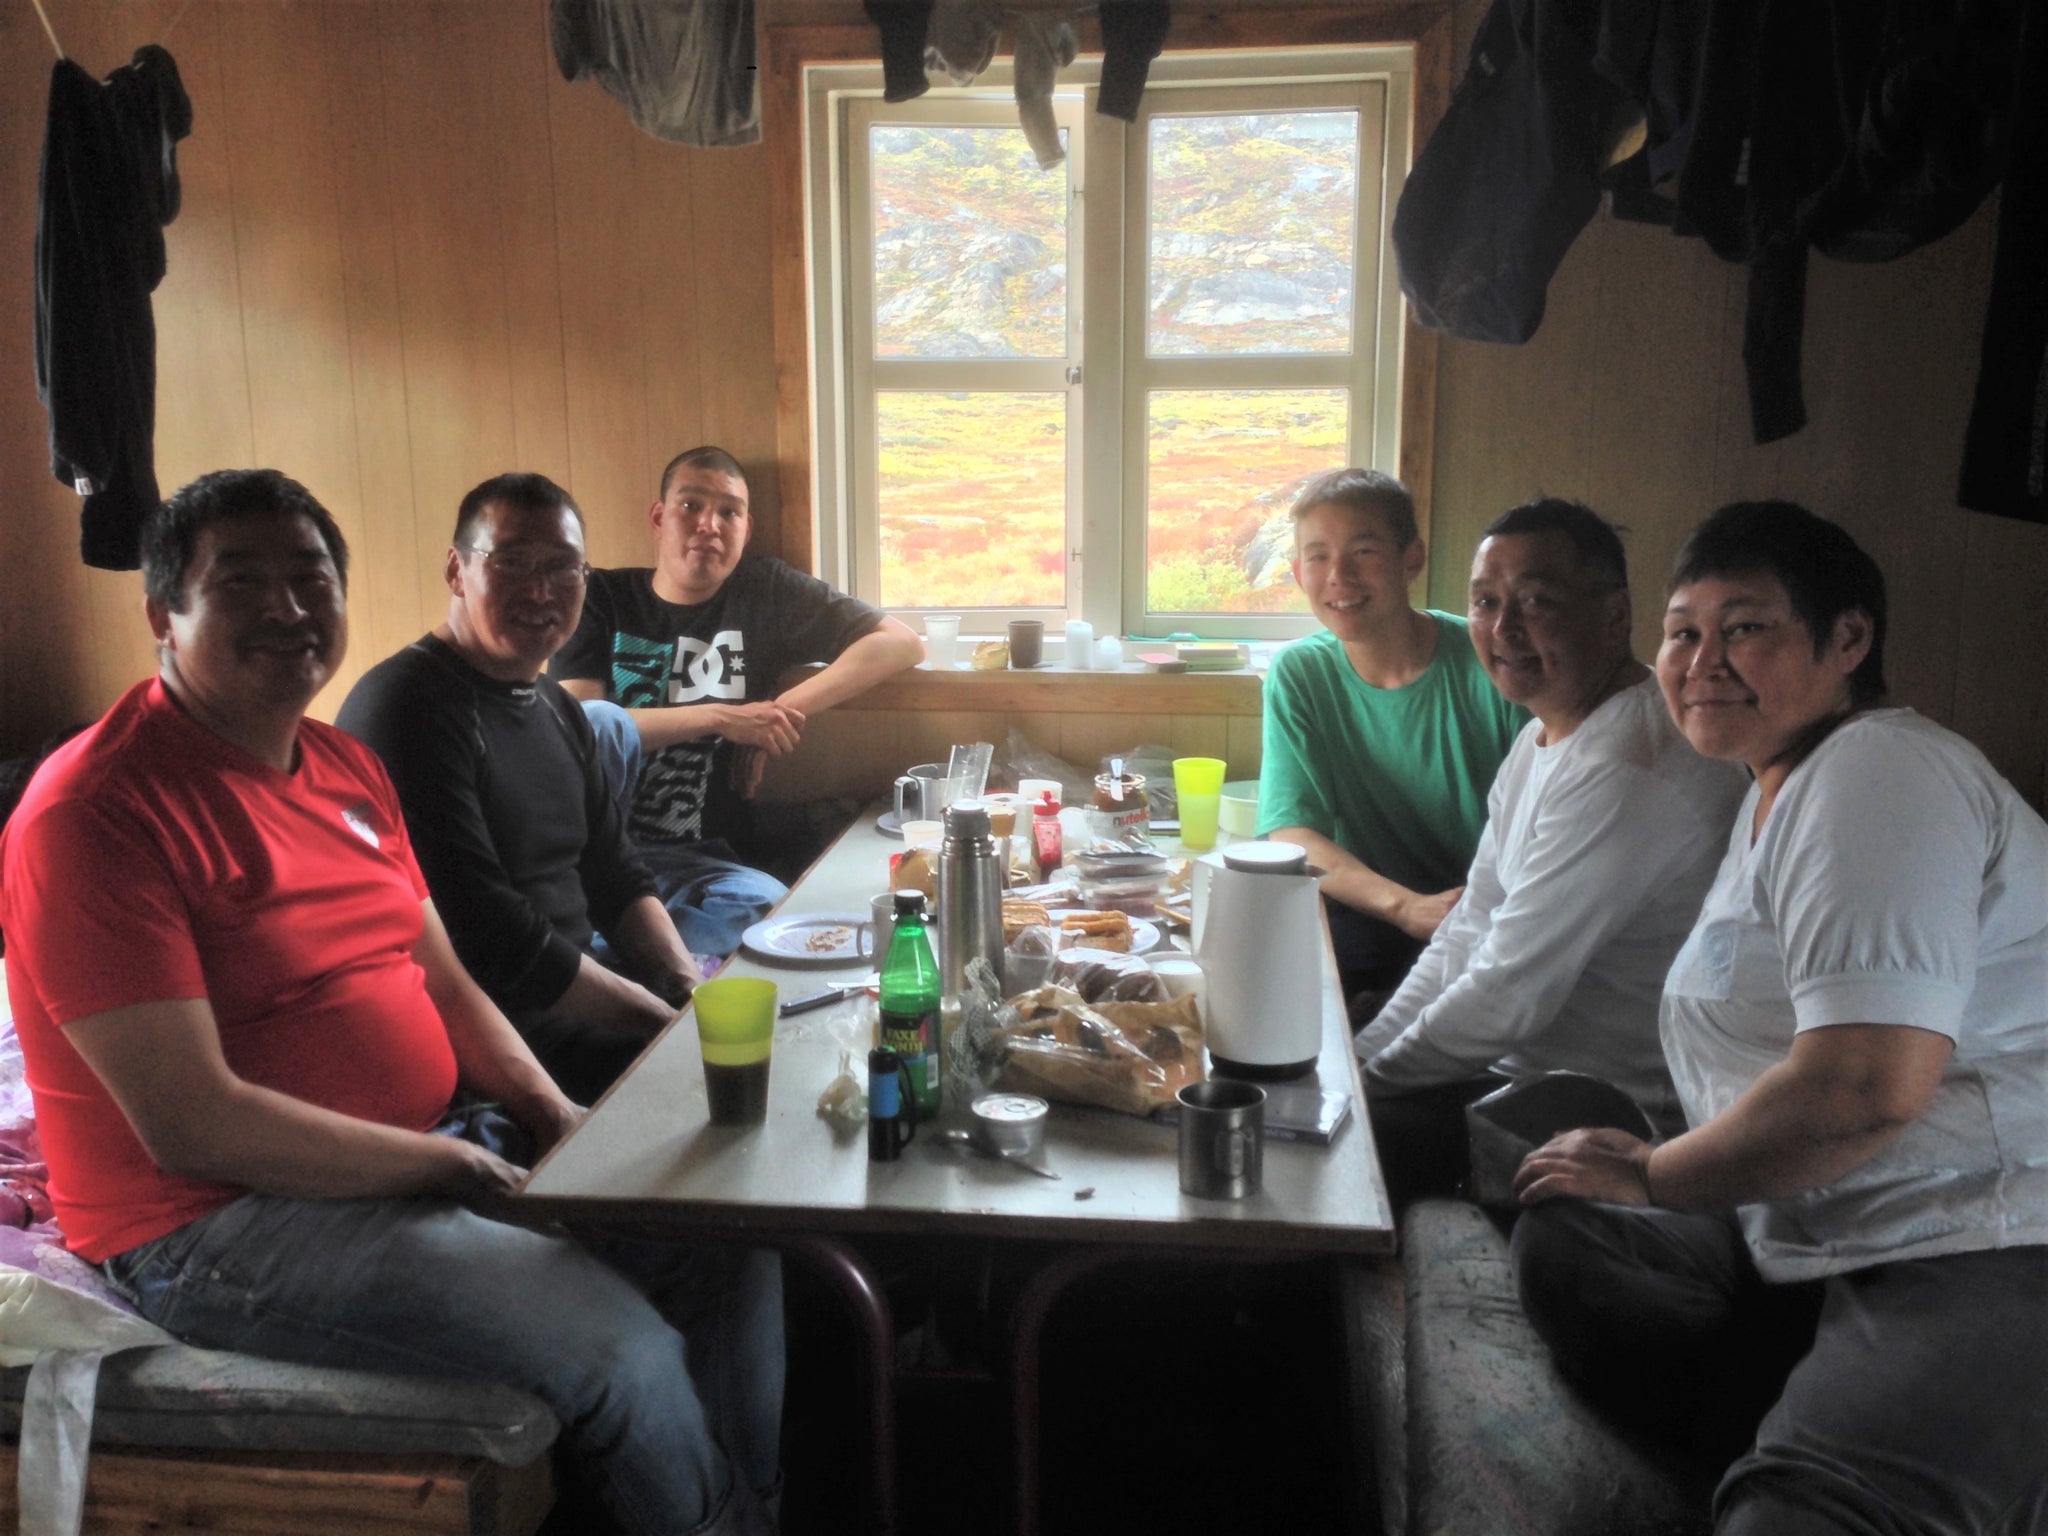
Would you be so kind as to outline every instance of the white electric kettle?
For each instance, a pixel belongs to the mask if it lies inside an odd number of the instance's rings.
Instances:
[[[1288,843],[1243,840],[1201,856],[1192,865],[1192,940],[1205,980],[1205,1030],[1212,1063],[1224,1073],[1271,1080],[1302,1076],[1314,1069],[1322,1041],[1322,924],[1318,883],[1324,871],[1309,865],[1303,849]]]

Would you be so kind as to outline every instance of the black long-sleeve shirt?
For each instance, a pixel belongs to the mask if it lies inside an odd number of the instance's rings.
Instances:
[[[545,1009],[566,991],[595,932],[606,930],[632,901],[656,888],[629,845],[580,704],[546,677],[533,684],[500,683],[469,667],[447,643],[430,634],[372,668],[353,686],[336,722],[376,750],[394,781],[418,861],[460,960],[493,1000],[509,1012]]]

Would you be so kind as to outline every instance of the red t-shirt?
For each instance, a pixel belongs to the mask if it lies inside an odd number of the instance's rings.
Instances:
[[[395,793],[370,749],[329,725],[302,722],[296,772],[281,773],[189,719],[154,679],[130,689],[100,721],[58,751],[38,772],[0,838],[0,929],[5,931],[7,980],[59,1221],[71,1249],[96,1262],[178,1227],[234,1199],[236,1187],[171,1175],[156,1166],[100,1080],[72,1047],[61,1026],[108,1010],[153,1001],[207,999],[228,1065],[242,1079],[363,1120],[426,1131],[444,1114],[457,1077],[451,1044],[411,952],[422,929],[425,886],[412,857]]]

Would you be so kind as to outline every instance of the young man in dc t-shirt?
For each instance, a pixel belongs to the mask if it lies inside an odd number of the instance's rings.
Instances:
[[[726,955],[786,891],[779,880],[739,862],[726,838],[758,784],[765,759],[794,749],[806,720],[923,659],[922,641],[903,624],[774,558],[744,555],[751,526],[747,483],[739,463],[721,448],[688,449],[668,464],[649,515],[657,546],[655,567],[593,571],[579,628],[550,664],[550,675],[585,706],[628,805],[628,830],[689,950],[700,955]],[[790,668],[822,662],[825,667],[778,694],[782,677]]]

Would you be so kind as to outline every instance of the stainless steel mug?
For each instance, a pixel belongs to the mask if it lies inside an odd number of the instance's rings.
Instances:
[[[945,809],[964,792],[964,780],[949,777],[947,764],[929,763],[914,766],[894,781],[894,807],[897,822],[942,819]]]
[[[1179,1181],[1182,1192],[1202,1198],[1241,1199],[1258,1193],[1262,1183],[1263,1117],[1266,1094],[1258,1085],[1228,1078],[1189,1084],[1179,1091]]]

